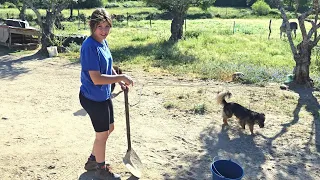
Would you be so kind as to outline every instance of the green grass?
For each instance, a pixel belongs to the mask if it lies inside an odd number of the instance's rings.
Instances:
[[[237,19],[225,19],[211,18],[207,19],[188,19],[184,39],[174,44],[166,41],[170,38],[170,20],[153,20],[151,29],[148,20],[135,21],[131,20],[128,26],[126,21],[122,22],[114,21],[114,26],[108,38],[109,43],[113,56],[115,62],[124,66],[135,68],[142,67],[147,71],[157,71],[162,70],[180,76],[198,77],[204,79],[230,80],[231,74],[237,71],[242,71],[245,75],[245,79],[244,83],[253,83],[262,85],[266,82],[283,82],[287,74],[291,73],[295,65],[288,42],[285,38],[279,39],[279,27],[281,23],[281,19],[272,19],[272,33],[269,41],[268,38],[269,18]],[[89,28],[81,24],[79,31],[77,21],[74,22],[63,22],[66,28],[65,30],[55,30],[55,34],[81,34],[90,35]],[[139,8],[112,8],[109,12],[123,14],[130,11],[131,13],[142,14],[146,12],[161,12],[154,8],[144,7]],[[318,76],[320,68],[320,63],[315,59],[315,52],[312,57],[312,61],[310,69],[311,77],[316,81],[316,85],[319,86],[320,79]],[[227,8],[218,8],[212,7],[206,12],[204,12],[198,8],[191,8],[188,14],[197,16],[202,13],[225,13]],[[249,9],[228,8],[228,14],[244,13],[249,12]],[[76,61],[79,54],[73,52],[66,56]],[[301,35],[299,29],[297,37],[294,41],[296,45],[301,41]],[[88,16],[93,10],[80,10]],[[68,14],[68,9],[63,11]]]
[[[153,28],[150,29],[147,21],[141,21],[130,25],[126,28],[119,28],[115,27],[109,37],[109,42],[114,55],[115,61],[120,61],[123,63],[136,64],[147,63],[154,67],[158,67],[172,72],[178,75],[191,74],[203,78],[227,79],[234,71],[241,71],[252,77],[251,81],[255,82],[271,80],[276,80],[281,81],[292,69],[294,65],[288,44],[285,40],[280,40],[278,36],[277,25],[274,25],[274,32],[269,40],[267,40],[268,34],[268,20],[260,20],[256,19],[248,20],[237,20],[235,24],[239,24],[240,30],[233,34],[232,28],[233,24],[233,20],[216,20],[209,19],[205,20],[191,20],[187,22],[187,34],[197,34],[194,36],[188,37],[184,40],[174,44],[165,41],[170,37],[170,21],[154,21]],[[280,20],[278,20],[275,24],[280,24]],[[254,77],[261,78],[255,80]]]

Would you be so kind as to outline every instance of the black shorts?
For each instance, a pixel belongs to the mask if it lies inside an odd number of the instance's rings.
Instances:
[[[101,132],[108,131],[109,129],[109,125],[114,123],[114,118],[113,107],[111,99],[109,99],[105,101],[99,102],[93,101],[89,99],[82,95],[80,91],[79,96],[79,97],[81,105],[86,111],[89,115],[93,126],[96,133],[97,132]]]

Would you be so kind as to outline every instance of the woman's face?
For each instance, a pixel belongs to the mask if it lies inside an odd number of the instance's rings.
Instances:
[[[95,32],[93,34],[94,38],[99,42],[102,42],[108,35],[110,31],[111,27],[107,21],[103,21],[105,22],[100,22],[97,26]]]

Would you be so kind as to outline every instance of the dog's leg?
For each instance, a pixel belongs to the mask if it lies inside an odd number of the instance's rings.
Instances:
[[[249,128],[252,136],[253,134],[254,136],[253,132],[253,124],[249,124]]]
[[[237,118],[241,127],[243,128],[241,129],[245,129],[245,120],[244,120]]]
[[[222,113],[223,123],[223,125],[228,125],[228,121],[227,123],[228,117],[224,111]]]
[[[245,122],[242,122],[241,125],[244,130],[245,128]]]
[[[225,125],[229,125],[227,121],[227,118],[223,118],[223,124]]]

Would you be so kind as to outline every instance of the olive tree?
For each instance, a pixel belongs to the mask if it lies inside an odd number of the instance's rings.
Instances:
[[[297,17],[300,29],[302,36],[302,41],[295,46],[291,34],[289,22],[284,8],[282,0],[274,0],[276,3],[281,13],[282,18],[286,24],[286,32],[288,40],[296,65],[294,69],[294,83],[306,85],[309,87],[313,87],[313,82],[309,75],[309,71],[311,62],[311,54],[312,50],[318,43],[320,39],[320,35],[318,33],[319,27],[320,29],[320,24],[318,20],[319,12],[319,0],[313,0],[312,5],[309,10],[304,12],[300,14],[296,13],[296,17]],[[310,30],[307,30],[305,22],[311,23],[312,26]],[[296,0],[297,8],[299,5],[299,0]],[[309,18],[312,14],[314,18]]]
[[[190,6],[196,6],[200,7],[205,10],[206,9],[212,5],[216,1],[214,0],[144,0],[149,4],[157,7],[160,9],[166,10],[172,14],[171,31],[171,35],[170,40],[176,41],[182,38],[183,34],[183,29],[184,19],[186,15],[187,11]]]
[[[40,51],[45,52],[47,47],[51,45],[52,45],[54,37],[53,31],[54,25],[54,23],[57,17],[61,12],[64,9],[68,7],[68,5],[73,1],[71,0],[22,0],[25,4],[33,10],[37,17],[37,24],[40,26],[42,35],[41,42],[42,46]],[[35,5],[40,2],[38,1],[42,1],[43,5],[46,9],[46,14],[44,18],[43,20],[42,17],[39,11]]]

